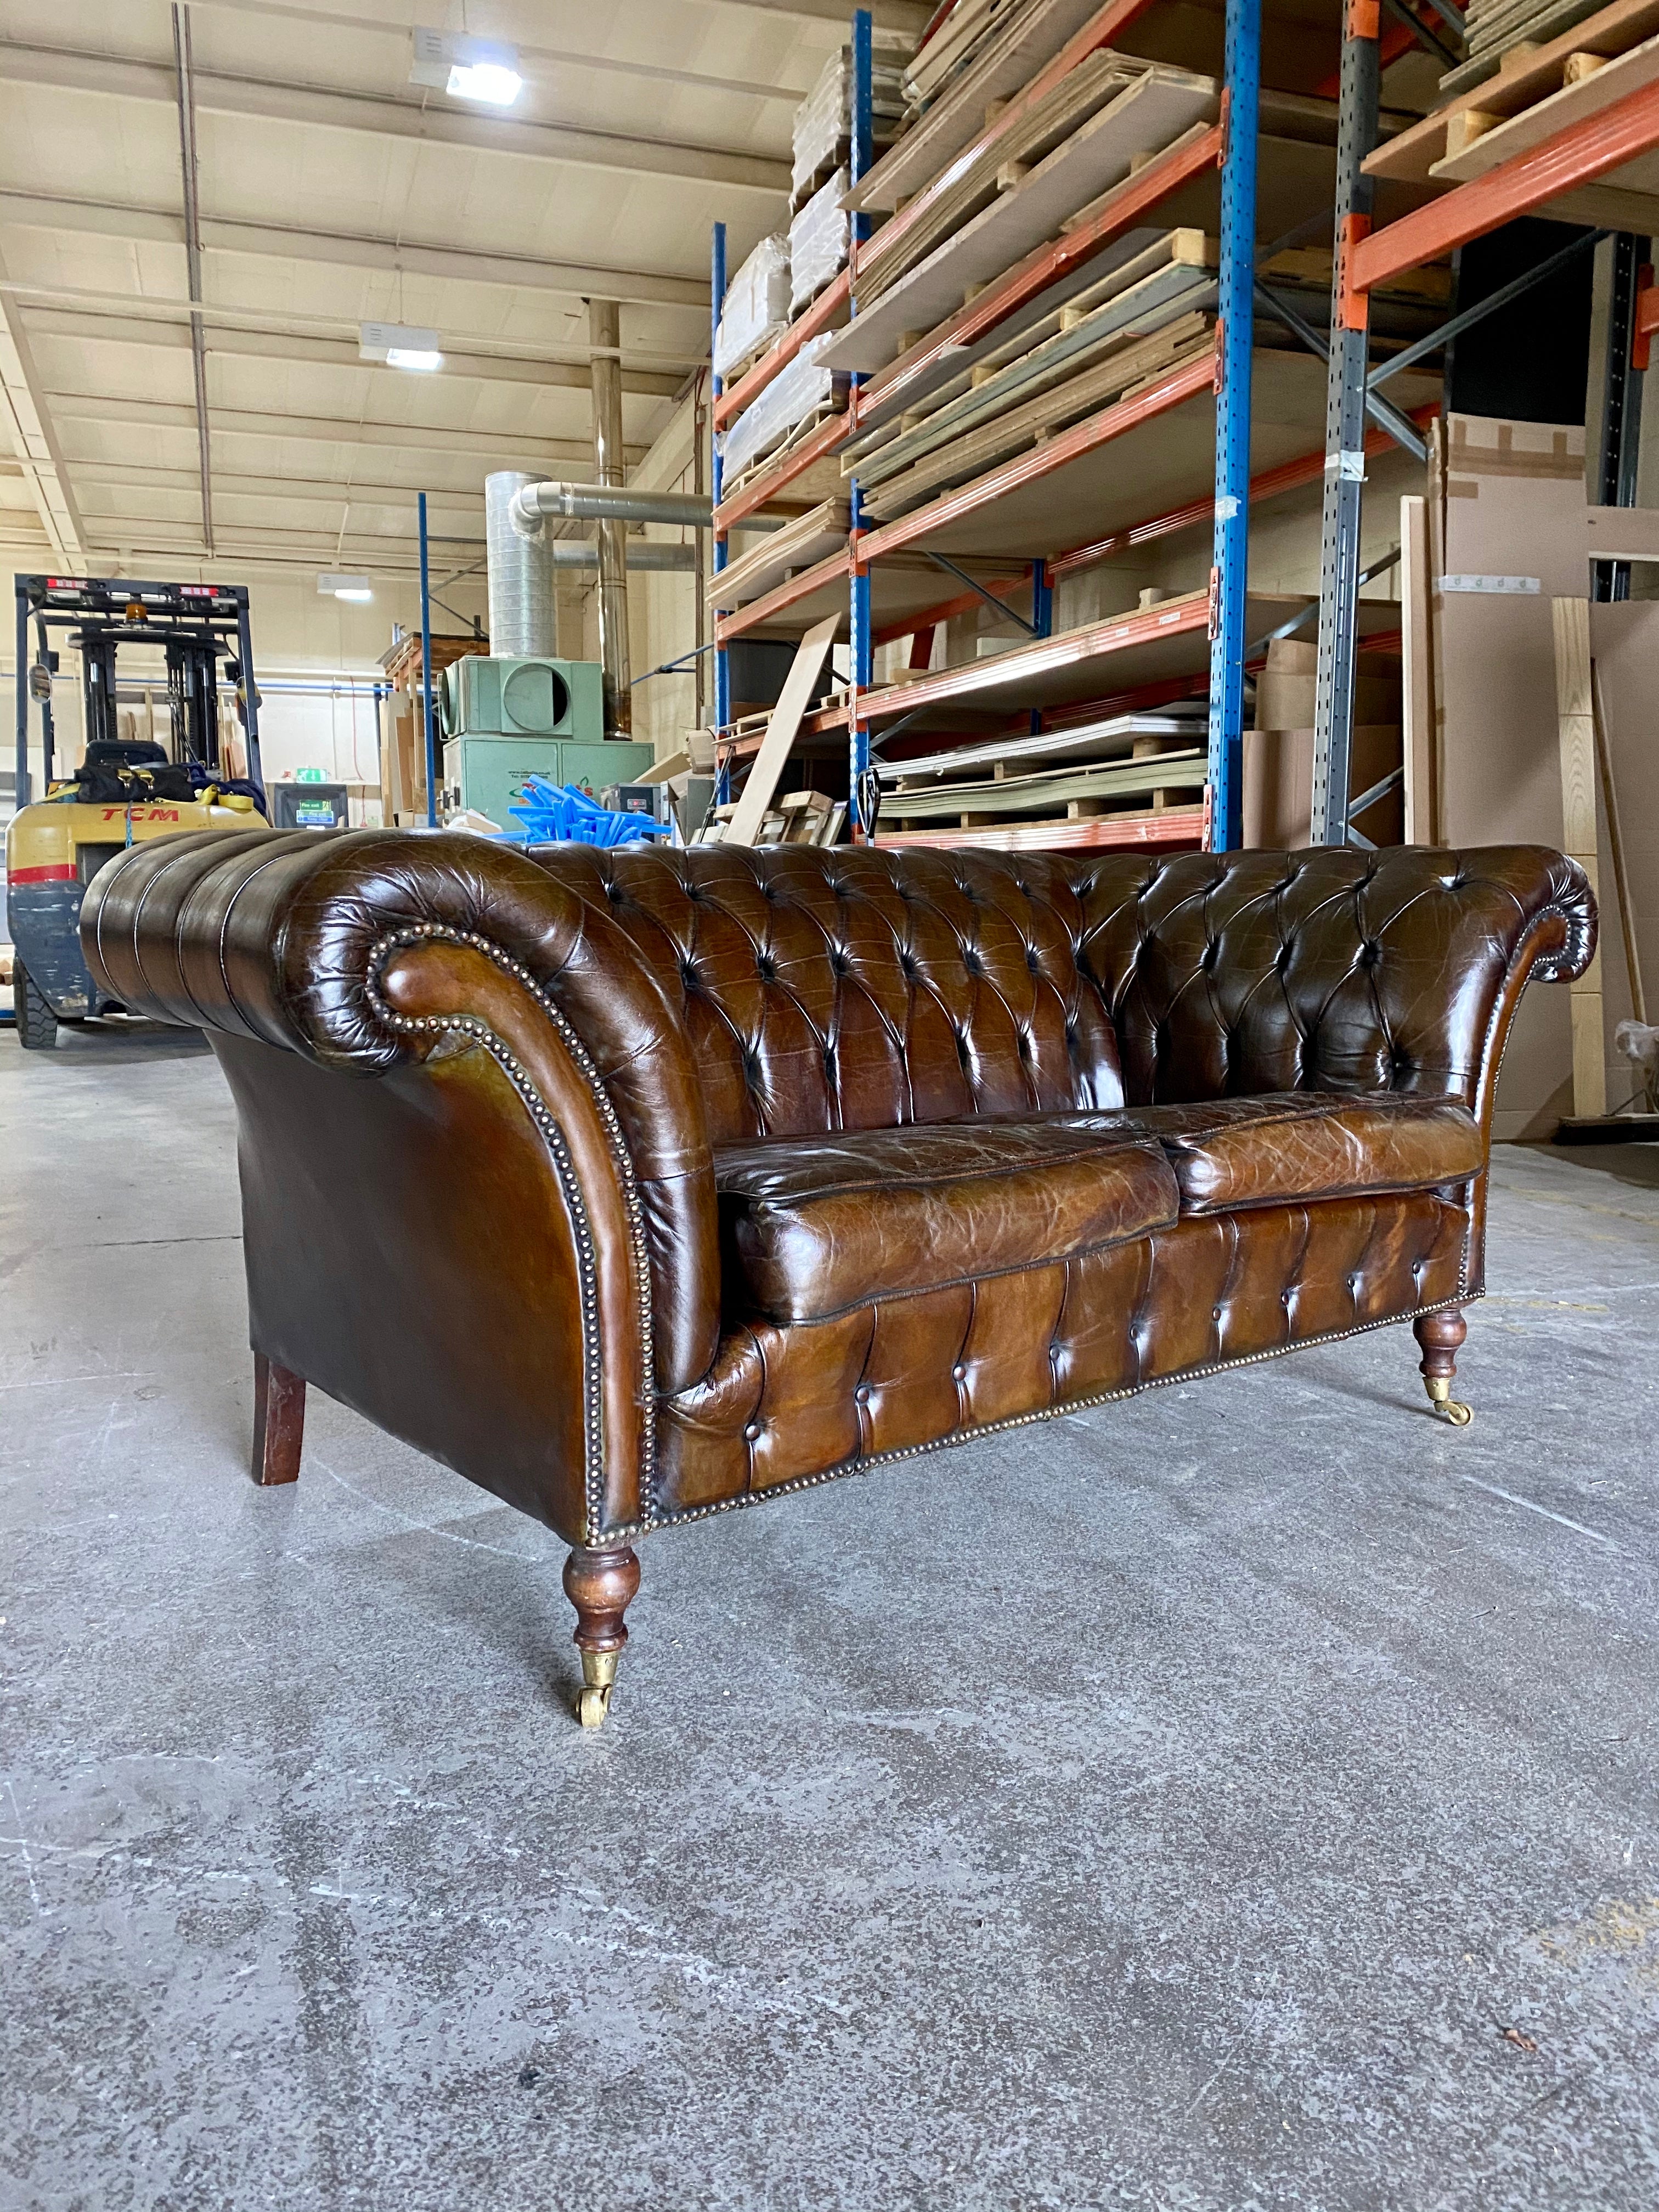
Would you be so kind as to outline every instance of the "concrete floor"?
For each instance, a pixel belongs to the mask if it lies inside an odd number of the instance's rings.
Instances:
[[[1490,1275],[1462,1369],[1476,1423],[1453,1433],[1427,1416],[1408,1333],[1395,1330],[897,1468],[652,1544],[612,1721],[589,1738],[567,1716],[574,1662],[550,1537],[329,1402],[313,1398],[302,1482],[266,1495],[246,1481],[249,1385],[228,1098],[191,1039],[76,1034],[28,1058],[0,1035],[0,1512],[6,1564],[0,1744],[0,2205],[36,2212],[375,2208],[377,2212],[910,2212],[1146,2208],[1146,2212],[1488,2212],[1659,2203],[1659,1811],[1656,1810],[1659,1163],[1509,1150],[1497,1164]]]

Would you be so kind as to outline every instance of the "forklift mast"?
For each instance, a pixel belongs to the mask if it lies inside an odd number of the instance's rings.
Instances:
[[[81,653],[86,741],[113,744],[120,739],[116,661],[121,647],[158,646],[163,649],[174,760],[178,766],[194,762],[213,775],[223,769],[217,711],[219,664],[222,659],[235,687],[237,713],[246,738],[248,781],[263,793],[258,728],[258,697],[252,670],[248,592],[245,586],[20,575],[15,576],[19,680],[16,688],[16,804],[20,811],[31,799],[28,764],[28,700],[33,696],[41,705],[44,782],[52,785],[55,743],[51,681],[59,661],[49,641],[53,628],[69,630],[68,644]],[[31,622],[37,646],[32,665],[28,652]]]

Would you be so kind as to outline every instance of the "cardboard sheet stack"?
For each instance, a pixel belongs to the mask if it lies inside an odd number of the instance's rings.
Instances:
[[[793,132],[792,210],[799,210],[834,170],[846,163],[850,153],[853,90],[853,59],[850,44],[829,55],[811,90],[795,112]],[[902,126],[905,104],[902,64],[909,45],[902,34],[878,31],[873,34],[872,135],[878,152],[891,143]]]
[[[848,263],[851,221],[841,204],[848,187],[848,171],[837,167],[827,182],[808,199],[791,222],[788,239],[791,316],[801,312]]]
[[[743,476],[806,422],[846,405],[847,377],[819,364],[817,355],[826,348],[831,333],[810,340],[720,437],[724,489],[728,495]]]
[[[714,369],[723,380],[732,380],[756,358],[773,344],[787,327],[790,307],[789,246],[786,235],[776,234],[762,240],[749,255],[728,286],[714,344]]]
[[[1256,679],[1255,726],[1244,732],[1243,751],[1243,843],[1248,849],[1298,849],[1310,842],[1316,646],[1294,639],[1275,639],[1269,644],[1266,666]],[[1367,653],[1358,660],[1350,757],[1349,795],[1358,798],[1402,764],[1401,665],[1397,658]],[[1403,839],[1403,799],[1398,787],[1368,809],[1354,825],[1376,845],[1398,844]]]

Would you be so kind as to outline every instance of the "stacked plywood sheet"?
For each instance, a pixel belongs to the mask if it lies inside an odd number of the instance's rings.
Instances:
[[[983,131],[988,111],[1024,88],[1096,12],[1097,0],[1024,0],[1024,5],[1003,8],[984,25],[984,34],[967,53],[959,53],[956,74],[941,73],[924,112],[848,198],[848,207],[868,211],[893,210]],[[923,63],[925,46],[912,70]]]
[[[1155,713],[1123,714],[1065,727],[956,747],[928,756],[880,763],[877,772],[884,789],[882,817],[884,825],[951,823],[962,828],[1016,817],[1082,820],[1120,811],[1162,811],[1166,805],[1191,805],[1206,781],[1206,706],[1194,701]]]
[[[1107,50],[1082,61],[988,145],[951,165],[902,216],[889,223],[860,250],[859,290],[861,314],[917,266],[946,252],[958,291],[1005,268],[1021,253],[1055,233],[1080,207],[1128,174],[1139,160],[1164,148],[1195,121],[1214,119],[1218,95],[1213,79],[1152,64]]]
[[[915,410],[878,428],[848,447],[842,466],[864,489],[867,513],[887,520],[1132,390],[1206,343],[1210,325],[1199,309],[1212,301],[1216,247],[1200,230],[1171,231],[933,392]]]
[[[846,498],[827,500],[763,538],[762,542],[710,580],[707,601],[713,609],[730,610],[750,603],[792,575],[844,549],[850,524],[850,511]]]

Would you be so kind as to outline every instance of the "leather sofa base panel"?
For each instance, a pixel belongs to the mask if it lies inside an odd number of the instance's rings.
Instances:
[[[710,1374],[694,1388],[659,1403],[656,1489],[645,1527],[695,1516],[996,1429],[1349,1335],[1480,1295],[1468,1277],[1471,1212],[1434,1192],[1185,1218],[1145,1238],[985,1281],[867,1304],[825,1322],[781,1327],[759,1322],[730,1334]]]

